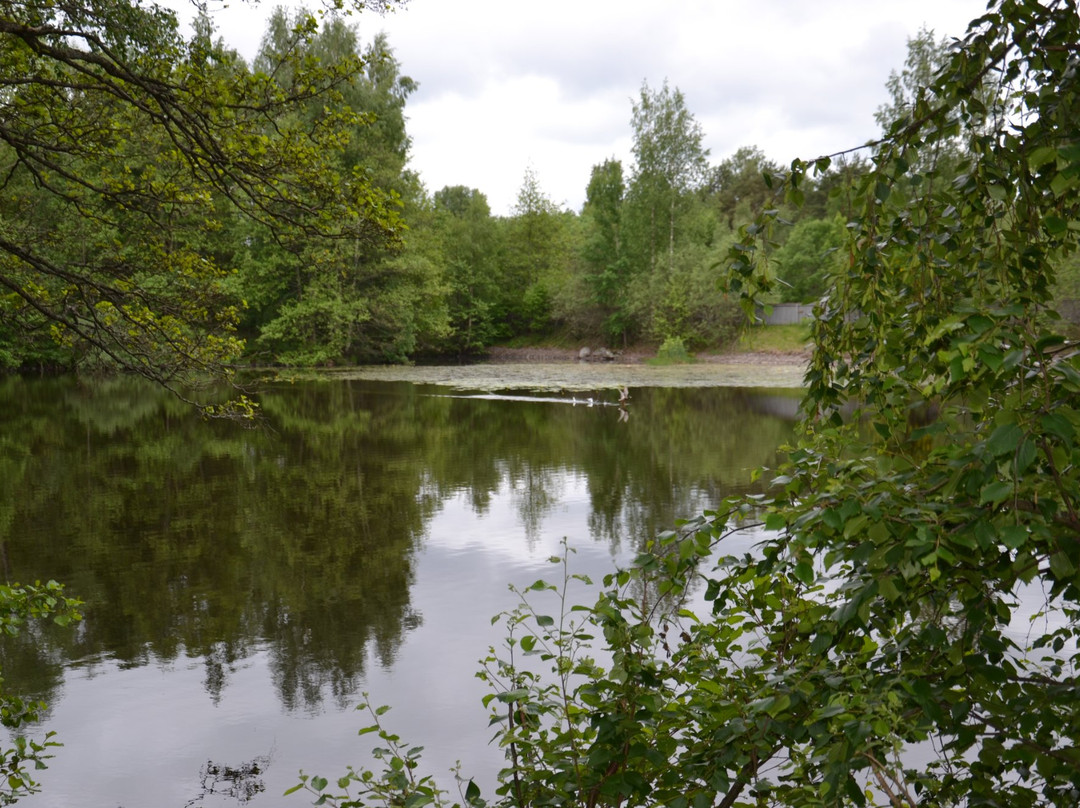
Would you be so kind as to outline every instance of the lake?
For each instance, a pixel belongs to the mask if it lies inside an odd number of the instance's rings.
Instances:
[[[507,586],[558,577],[548,558],[571,546],[571,571],[599,579],[633,556],[649,537],[734,492],[755,490],[749,471],[780,462],[779,447],[792,436],[797,391],[730,385],[794,383],[799,369],[614,369],[567,365],[547,369],[378,369],[266,382],[257,395],[264,417],[258,429],[202,420],[177,398],[134,379],[0,379],[0,562],[9,581],[58,580],[85,603],[85,620],[72,630],[36,627],[0,647],[5,686],[44,698],[51,705],[45,724],[64,745],[39,778],[44,791],[19,803],[34,808],[186,808],[237,805],[265,808],[311,804],[303,794],[282,797],[300,770],[333,778],[366,759],[374,736],[356,737],[366,718],[354,709],[367,691],[373,704],[393,705],[384,721],[409,744],[424,745],[425,770],[444,776],[459,759],[464,774],[490,785],[503,759],[490,740],[477,663],[503,635],[490,618],[517,602]],[[629,386],[629,404],[618,406],[620,386]]]

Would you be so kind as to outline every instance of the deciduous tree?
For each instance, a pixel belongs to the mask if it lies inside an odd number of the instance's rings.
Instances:
[[[96,362],[135,372],[176,388],[197,373],[220,372],[241,350],[234,333],[241,302],[230,297],[224,281],[230,269],[201,247],[202,234],[222,229],[237,215],[258,223],[276,240],[384,242],[395,237],[401,225],[391,198],[361,173],[343,172],[337,159],[344,124],[357,119],[352,110],[336,108],[339,89],[359,68],[358,62],[328,66],[305,59],[301,49],[280,52],[272,68],[252,73],[234,54],[212,40],[205,25],[189,40],[182,38],[172,12],[133,0],[109,0],[101,3],[6,3],[0,9],[0,174],[3,184],[4,225],[0,234],[0,280],[7,344],[2,353],[9,364],[31,360],[44,342],[62,345],[65,364]],[[290,32],[297,42],[308,42],[316,30],[309,15]],[[321,97],[321,115],[306,118],[294,112]],[[291,76],[288,86],[275,79],[278,73]]]
[[[553,292],[560,283],[573,253],[569,240],[568,226],[573,217],[561,210],[542,189],[536,171],[530,166],[526,171],[510,218],[505,221],[505,250],[503,258],[504,314],[505,321],[511,334],[535,333],[544,331],[550,324]]]
[[[366,238],[360,233],[329,243],[304,237],[290,239],[255,237],[240,254],[243,268],[239,282],[248,300],[247,286],[265,306],[251,315],[259,330],[258,345],[278,360],[290,364],[317,364],[322,362],[403,360],[421,343],[446,331],[444,307],[430,303],[440,298],[437,266],[403,239],[388,250],[386,240]],[[269,70],[288,53],[296,60],[341,75],[336,85],[337,147],[327,158],[338,176],[360,178],[384,195],[395,216],[424,202],[417,177],[406,169],[410,141],[405,129],[404,105],[417,84],[403,73],[384,34],[362,47],[357,29],[337,16],[327,16],[310,36],[299,38],[297,32],[308,31],[315,22],[309,11],[278,9],[271,18],[255,68]],[[306,122],[318,122],[328,114],[324,98],[307,101],[293,115]],[[278,71],[285,86],[296,90],[298,78]]]
[[[938,38],[932,30],[922,26],[915,36],[907,40],[907,55],[902,69],[891,71],[886,84],[890,99],[878,107],[874,117],[886,135],[892,126],[900,122],[909,122],[913,119],[916,105],[928,101],[924,96],[928,92],[934,77],[948,59],[949,41],[944,37]],[[966,150],[966,144],[959,139],[960,130],[956,130],[953,137],[941,139],[933,148],[920,154],[921,167],[924,171],[934,167],[950,172],[954,171]],[[983,103],[989,103],[984,83],[980,83],[978,90],[983,97]]]
[[[721,161],[710,173],[708,184],[709,195],[730,230],[735,230],[737,219],[743,221],[756,215],[774,200],[775,195],[765,178],[778,174],[780,169],[774,162],[768,159],[762,150],[755,146],[739,148],[734,154]]]
[[[625,342],[633,329],[626,302],[630,277],[630,264],[624,232],[624,203],[626,191],[621,161],[610,159],[593,167],[587,188],[583,219],[586,234],[582,254],[585,267],[585,282],[592,298],[590,302],[599,307],[606,336]]]
[[[500,272],[500,243],[499,232],[486,198],[480,191],[462,186],[449,186],[435,193],[434,200],[437,217],[436,225],[442,237],[442,256],[449,309],[451,332],[445,344],[460,357],[477,353],[491,344],[499,334],[502,327],[499,318],[503,291]]]
[[[636,215],[642,259],[650,272],[655,271],[662,257],[669,269],[673,260],[679,215],[693,190],[703,181],[707,167],[708,150],[703,146],[704,132],[686,106],[685,97],[678,88],[670,88],[666,80],[659,90],[651,90],[644,82],[638,100],[634,102],[632,118],[634,163],[629,190],[631,208]]]

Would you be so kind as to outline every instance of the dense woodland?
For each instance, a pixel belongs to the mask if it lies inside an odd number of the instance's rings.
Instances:
[[[15,72],[41,65],[46,54],[4,38],[11,71],[5,104],[14,124],[0,127],[3,232],[0,236],[0,366],[69,368],[104,364],[160,374],[163,354],[209,352],[209,361],[318,365],[474,357],[493,344],[519,340],[561,340],[613,347],[678,339],[690,350],[721,347],[735,338],[748,320],[719,282],[721,260],[738,237],[738,227],[767,208],[781,209],[769,259],[779,280],[772,301],[815,302],[838,263],[853,181],[866,169],[860,159],[840,160],[802,186],[802,207],[780,202],[769,186],[782,168],[752,145],[714,162],[685,97],[675,86],[644,82],[628,116],[633,136],[633,162],[602,159],[582,181],[587,200],[581,212],[562,209],[545,194],[541,178],[526,166],[512,215],[493,216],[482,189],[457,186],[430,191],[409,167],[408,98],[417,86],[383,34],[365,42],[353,22],[278,8],[269,21],[258,55],[250,65],[216,35],[210,18],[202,18],[190,43],[179,37],[172,19],[156,21],[166,32],[126,46],[175,49],[169,81],[235,100],[233,112],[205,126],[232,126],[252,93],[260,98],[260,113],[193,170],[185,150],[205,148],[196,136],[186,147],[119,102],[113,87],[80,87],[78,62],[48,68],[72,73],[67,93],[68,119],[55,120],[56,91],[44,85],[13,91]],[[877,112],[883,128],[904,111],[914,88],[943,58],[944,43],[925,30],[911,43],[909,62],[890,82],[891,103]],[[230,151],[243,150],[293,163],[276,178],[213,176]],[[960,147],[934,156],[944,171],[957,172],[965,159]],[[181,131],[200,123],[177,120]],[[127,294],[139,290],[137,310]]]

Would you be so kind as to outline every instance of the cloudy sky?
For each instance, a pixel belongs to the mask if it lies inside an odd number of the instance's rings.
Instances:
[[[970,20],[982,14],[986,0],[544,0],[411,0],[405,8],[385,16],[363,14],[352,17],[365,41],[383,29],[404,71],[421,85],[407,105],[413,164],[431,193],[447,185],[465,185],[485,192],[495,214],[510,213],[527,168],[533,168],[545,193],[556,203],[579,211],[592,166],[614,156],[630,169],[631,110],[644,82],[657,89],[666,80],[683,92],[688,107],[703,128],[712,162],[717,163],[742,146],[755,145],[782,164],[797,156],[809,158],[862,144],[878,134],[873,112],[885,99],[884,81],[904,62],[907,40],[924,24],[940,35],[961,36]],[[249,59],[255,53],[272,0],[253,6],[236,0],[215,15],[220,35]]]

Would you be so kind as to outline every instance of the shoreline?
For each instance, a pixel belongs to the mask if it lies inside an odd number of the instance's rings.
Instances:
[[[592,359],[581,359],[577,349],[545,348],[521,348],[493,347],[473,364],[486,365],[523,364],[559,364],[568,363],[586,365],[633,365],[644,364],[655,356],[655,352],[632,348],[616,353],[614,360]],[[811,357],[811,350],[794,352],[762,351],[728,352],[715,354],[703,353],[694,355],[694,361],[686,365],[706,364],[777,366],[797,366],[805,368]]]
[[[277,379],[293,379],[307,375],[335,379],[404,382],[442,387],[461,393],[488,393],[511,390],[541,391],[562,395],[567,393],[641,387],[696,387],[801,388],[807,368],[808,355],[784,353],[742,353],[700,356],[694,362],[674,364],[647,364],[650,354],[616,356],[613,360],[589,361],[579,359],[577,351],[557,349],[496,349],[485,359],[466,364],[360,366],[325,369],[306,374],[278,373]]]

